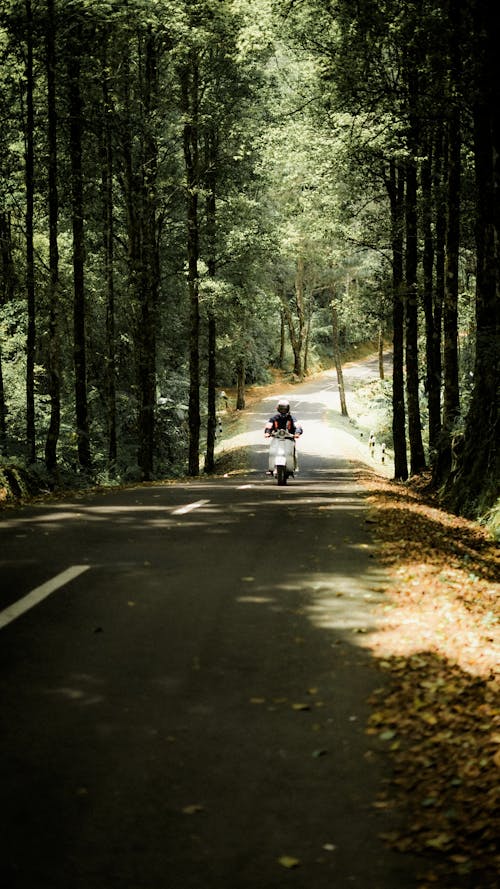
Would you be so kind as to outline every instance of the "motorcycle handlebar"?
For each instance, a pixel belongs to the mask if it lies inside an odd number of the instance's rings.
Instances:
[[[296,439],[300,437],[300,433],[296,433],[294,434],[284,430],[279,430],[275,431],[272,431],[265,433],[265,437],[269,438],[270,437],[276,437],[292,439]]]

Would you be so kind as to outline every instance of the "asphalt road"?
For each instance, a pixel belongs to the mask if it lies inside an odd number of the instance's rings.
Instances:
[[[1,519],[0,670],[1,718],[0,753],[2,884],[6,889],[309,889],[409,889],[417,885],[415,860],[387,850],[378,834],[394,828],[396,814],[373,807],[390,769],[380,747],[365,732],[369,693],[383,682],[367,646],[385,581],[376,562],[366,515],[366,496],[355,481],[352,462],[330,447],[333,432],[324,399],[310,385],[296,391],[304,427],[300,475],[284,489],[265,477],[266,451],[260,437],[252,439],[253,469],[244,476],[136,488],[5,511]],[[260,435],[268,403],[250,417],[250,437]]]

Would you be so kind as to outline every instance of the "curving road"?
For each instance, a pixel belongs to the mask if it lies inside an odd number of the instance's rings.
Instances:
[[[7,889],[307,889],[412,889],[421,864],[386,849],[378,834],[395,828],[395,814],[373,807],[389,768],[384,753],[365,732],[369,693],[383,682],[368,648],[375,606],[383,597],[384,578],[377,565],[366,519],[366,496],[355,480],[352,458],[339,445],[338,430],[343,428],[331,398],[331,376],[294,389],[294,402],[306,429],[301,445],[301,473],[284,489],[265,477],[266,455],[261,435],[270,404],[262,404],[248,420],[252,468],[246,475],[135,488],[6,511],[1,518],[0,671],[1,700],[0,779],[2,798],[2,880]]]

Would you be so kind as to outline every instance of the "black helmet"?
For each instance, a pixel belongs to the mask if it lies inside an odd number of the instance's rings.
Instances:
[[[290,408],[290,404],[287,398],[280,398],[277,405],[277,409],[280,414],[286,414],[289,412]]]

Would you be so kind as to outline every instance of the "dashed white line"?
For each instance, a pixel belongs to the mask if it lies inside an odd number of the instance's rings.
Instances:
[[[18,601],[0,612],[0,629],[13,621],[30,609],[38,604],[54,592],[67,584],[81,574],[89,569],[90,565],[74,565],[52,578],[48,581],[35,589]]]
[[[184,515],[192,511],[201,507],[210,502],[210,501],[205,499],[191,503],[176,509],[172,513],[172,515]]]

